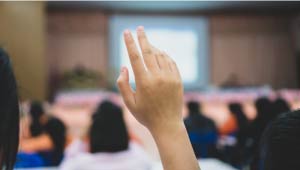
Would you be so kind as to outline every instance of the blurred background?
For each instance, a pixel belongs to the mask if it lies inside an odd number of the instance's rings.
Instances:
[[[198,155],[200,157],[211,157],[238,169],[248,168],[254,154],[244,155],[245,159],[239,162],[234,154],[230,159],[225,156],[236,152],[237,132],[239,128],[238,121],[233,115],[227,104],[235,102],[242,105],[244,114],[249,122],[255,122],[258,112],[256,101],[261,97],[265,97],[272,102],[280,98],[287,102],[290,109],[300,108],[300,2],[227,2],[202,1],[198,2],[180,1],[173,2],[169,1],[141,2],[143,1],[117,2],[100,1],[96,2],[44,2],[0,2],[0,47],[5,49],[10,55],[18,82],[22,108],[22,133],[24,140],[31,137],[27,129],[32,119],[29,115],[31,102],[37,100],[41,102],[46,114],[57,118],[65,124],[66,128],[67,143],[72,143],[75,139],[82,138],[88,134],[92,121],[91,115],[103,100],[109,100],[122,108],[127,128],[132,140],[138,141],[151,160],[159,162],[159,158],[155,144],[149,132],[136,121],[128,112],[121,100],[117,90],[115,82],[122,65],[130,67],[128,58],[122,38],[122,32],[127,28],[134,32],[137,26],[143,25],[151,42],[157,47],[167,52],[178,64],[185,87],[185,102],[192,101],[198,103],[199,112],[214,123],[219,138],[215,144],[218,151],[214,156]],[[185,107],[183,111],[184,117],[188,117],[191,112],[191,107]],[[132,72],[130,72],[132,86],[134,86],[134,80]]]

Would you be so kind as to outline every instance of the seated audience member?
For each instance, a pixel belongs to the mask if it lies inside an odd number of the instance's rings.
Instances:
[[[63,153],[66,141],[66,130],[65,126],[62,121],[56,118],[47,116],[44,111],[43,107],[41,103],[36,101],[31,103],[30,112],[31,123],[29,129],[30,127],[30,132],[31,136],[30,138],[22,139],[20,145],[20,151],[16,167],[28,167],[45,166],[55,166],[59,165],[63,157]],[[24,159],[31,160],[31,158],[34,158],[31,164],[25,163],[27,162],[22,161],[22,157]],[[42,161],[35,161],[40,156]]]
[[[88,170],[95,170],[93,169],[102,170],[145,170],[150,169],[151,165],[149,160],[146,154],[141,147],[134,143],[130,143],[128,134],[126,126],[124,121],[123,114],[121,108],[112,103],[108,101],[104,101],[96,111],[92,119],[92,123],[89,134],[89,145],[87,146],[81,141],[76,141],[67,148],[66,153],[66,158],[61,165],[60,169],[65,170],[79,170],[83,169]]]
[[[255,102],[256,112],[257,110],[257,115],[254,121],[250,124],[249,131],[249,135],[252,141],[251,148],[252,153],[251,153],[253,157],[251,163],[251,169],[253,170],[257,170],[259,161],[258,159],[259,149],[259,143],[261,139],[262,133],[263,135],[264,130],[272,120],[274,117],[274,115],[272,107],[272,102],[266,97],[260,97],[262,98],[258,98]]]
[[[286,100],[283,100],[285,99],[279,97],[279,98],[276,99],[272,104],[274,115],[274,117],[276,117],[280,114],[285,113],[290,111],[290,107]]]
[[[188,112],[188,116],[184,121],[187,130],[194,150],[196,157],[213,157],[215,153],[215,149],[217,140],[217,130],[215,125],[213,121],[206,117],[200,112],[200,108],[199,103],[195,102],[192,101],[187,104],[189,113]]]
[[[258,170],[281,170],[285,169],[290,170],[300,170],[300,161],[299,157],[300,149],[300,135],[299,137],[300,131],[300,110],[280,114],[268,127],[265,131],[263,135],[261,145],[259,159],[259,166]]]
[[[257,113],[257,115],[253,122],[251,124],[251,132],[250,132],[255,142],[255,143],[259,144],[258,143],[263,132],[263,131],[271,120],[272,120],[273,116],[273,112],[272,105],[271,101],[268,98],[264,97],[260,97],[262,98],[258,98],[255,102],[255,106]]]
[[[16,155],[18,150],[19,134],[19,108],[17,88],[16,81],[14,75],[9,57],[5,51],[0,47],[0,169],[5,170],[12,170],[14,166],[14,163],[16,159]]]
[[[249,120],[247,118],[240,103],[230,103],[228,106],[231,113],[235,118],[237,122],[238,127],[237,125],[236,136],[236,143],[230,152],[225,155],[225,157],[229,157],[226,159],[229,159],[231,164],[237,167],[241,167],[245,165],[248,160],[251,153],[247,145],[248,137]]]
[[[237,126],[236,135],[239,143],[240,140],[240,142],[245,140],[245,131],[249,124],[249,122],[243,110],[243,108],[241,104],[239,103],[230,103],[228,106],[231,114],[233,115],[237,123]]]

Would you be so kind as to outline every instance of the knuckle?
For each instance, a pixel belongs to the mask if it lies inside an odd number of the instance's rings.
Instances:
[[[161,59],[161,55],[160,57],[159,53],[155,53],[156,60],[157,58],[158,60]]]
[[[177,63],[176,62],[172,60],[172,64],[177,68]]]
[[[176,65],[175,61],[171,58],[169,56],[170,63],[174,65]]]
[[[132,61],[137,61],[139,59],[139,55],[135,53],[134,53],[130,56],[132,56]]]
[[[148,48],[147,48],[144,50],[144,54],[147,55],[152,55],[152,50]]]
[[[156,57],[159,61],[164,62],[164,57],[161,53],[157,53],[156,56]]]
[[[165,58],[167,57],[161,52],[160,52],[158,53],[160,57]]]

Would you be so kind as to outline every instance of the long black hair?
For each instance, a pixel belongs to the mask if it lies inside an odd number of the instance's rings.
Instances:
[[[59,165],[63,157],[65,144],[66,144],[66,128],[63,122],[57,118],[52,117],[51,119],[50,117],[44,128],[46,133],[49,134],[54,146],[53,150],[53,154],[50,159],[50,165],[54,165],[55,166]]]
[[[17,88],[16,82],[10,61],[8,56],[3,49],[0,48],[0,169],[12,170],[14,166],[15,161],[18,148],[19,138],[19,108]]]
[[[127,130],[123,116],[121,108],[109,101],[104,101],[97,109],[93,116],[93,120],[91,128],[89,133],[90,137],[90,149],[91,153],[104,152],[117,152],[125,150],[128,148],[129,138]]]

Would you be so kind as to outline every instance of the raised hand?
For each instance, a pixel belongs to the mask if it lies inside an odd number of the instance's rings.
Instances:
[[[151,130],[163,127],[168,123],[173,124],[177,124],[182,122],[181,114],[183,102],[183,87],[179,72],[175,63],[166,53],[162,52],[151,45],[148,41],[144,31],[143,27],[139,27],[137,31],[138,38],[142,53],[142,57],[139,53],[137,47],[131,34],[127,29],[124,33],[124,37],[126,45],[135,77],[136,86],[136,90],[134,93],[129,84],[129,77],[127,68],[123,67],[121,73],[117,82],[121,93],[125,103],[137,120]]]
[[[137,32],[139,44],[143,55],[139,54],[138,49],[131,34],[127,29],[124,33],[124,37],[128,53],[135,77],[136,87],[136,91],[133,91],[129,83],[129,76],[127,67],[122,67],[120,75],[117,81],[121,94],[126,105],[137,120],[149,129],[157,144],[163,164],[165,170],[198,170],[199,166],[195,157],[184,126],[181,114],[183,103],[183,88],[182,83],[178,69],[174,61],[165,53],[152,46],[148,41],[143,27],[138,27]]]

